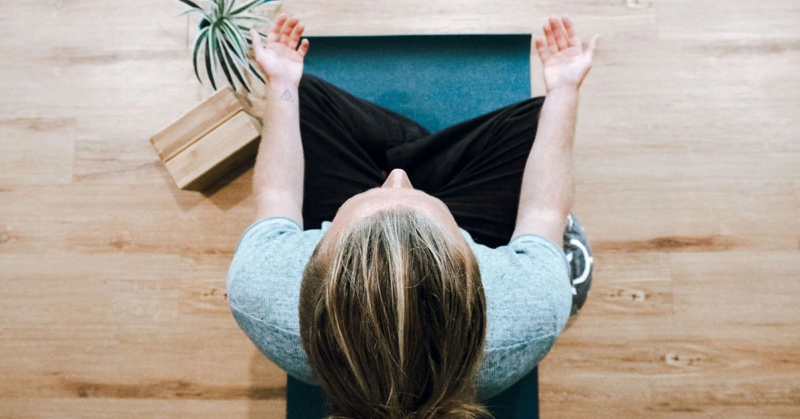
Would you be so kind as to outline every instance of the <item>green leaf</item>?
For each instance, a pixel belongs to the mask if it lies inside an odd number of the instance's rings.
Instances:
[[[235,25],[241,30],[247,40],[250,45],[252,42],[249,32],[249,28],[245,27],[247,26],[238,25],[239,24]],[[257,31],[259,35],[266,38],[267,34]]]
[[[207,12],[205,10],[201,9],[194,9],[190,8],[176,15],[175,17],[179,17],[185,15],[195,12],[202,14],[203,16],[207,16]]]
[[[237,22],[241,21],[242,22],[253,22],[263,24],[269,26],[272,22],[269,20],[261,17],[250,15],[241,15],[237,16],[231,16],[229,19],[232,21]]]
[[[207,4],[211,9],[216,9],[218,8],[217,4],[213,1],[209,0],[203,0],[203,2]]]
[[[233,53],[233,57],[244,69],[246,71],[252,74],[262,82],[265,82],[264,78],[255,70],[252,65],[245,48],[250,49],[246,39],[242,35],[240,31],[232,24],[226,20],[222,23],[229,29],[225,32],[233,35],[236,40],[231,39],[229,42],[226,38],[227,45]]]
[[[239,57],[246,59],[247,53],[245,49],[249,49],[246,39],[242,35],[240,31],[231,23],[227,19],[221,22],[222,27],[225,32],[228,36],[227,37],[234,48],[233,48],[236,55]]]
[[[235,4],[235,0],[222,0],[224,7],[225,12],[225,16],[228,16],[230,14],[234,4]]]
[[[246,64],[245,69],[246,70],[257,78],[263,83],[267,83],[266,82],[265,78],[261,75],[260,71],[253,65],[253,61],[252,60],[248,60]]]
[[[193,8],[203,10],[201,7],[192,1],[190,0],[176,0],[178,1]]]
[[[234,42],[228,41],[226,40],[229,48],[233,54],[233,58],[245,68],[249,65],[249,59],[246,52],[238,45]]]
[[[271,0],[253,0],[246,3],[229,14],[234,15],[236,15],[240,13],[248,10],[270,1]]]
[[[254,67],[251,62],[248,62],[248,71],[249,71],[259,79],[262,83],[266,83],[266,82],[265,78],[261,75],[259,70]]]
[[[221,5],[219,0],[205,0],[210,6],[212,13],[213,18],[209,19],[211,21],[215,21],[220,18],[224,15],[224,10],[223,5]]]
[[[223,50],[224,48],[221,42],[219,37],[215,39],[216,43],[215,48],[220,65],[228,82],[230,86],[236,89],[236,86],[232,78],[226,61],[223,54]]]
[[[193,60],[194,71],[198,81],[202,84],[202,80],[200,79],[197,62],[197,58],[203,42],[208,35],[208,26],[198,33],[197,37],[194,43]]]
[[[243,17],[256,18],[268,21],[270,20],[262,16],[250,13],[242,13],[240,14],[235,15],[237,16],[232,16],[238,18]]]
[[[221,19],[218,23],[222,40],[218,40],[222,49],[230,63],[232,72],[239,78],[245,88],[249,91],[249,87],[239,74],[238,67],[239,62],[243,63],[247,60],[244,48],[246,45],[246,40],[242,37],[240,32],[226,19]],[[230,56],[231,51],[236,60]]]
[[[253,61],[248,56],[247,63],[245,69],[257,78],[263,83],[267,83],[265,79],[261,74],[259,70],[253,65]],[[251,46],[252,42],[249,35],[249,32],[246,32],[247,28],[237,25],[238,28],[243,30],[244,37],[246,38],[249,47]],[[267,35],[261,34],[263,36]]]
[[[229,48],[233,46],[228,42],[230,41],[225,40],[227,47],[223,49],[225,56],[227,60],[230,65],[231,72],[235,75],[245,89],[245,90],[249,92],[251,91],[249,86],[245,79],[239,70],[239,63],[230,56],[229,52]]]
[[[210,27],[209,35],[206,39],[205,64],[208,77],[213,89],[217,91],[215,80],[215,72],[213,66],[212,61],[214,61],[214,54],[213,41],[215,33],[214,32],[214,24],[212,23]]]

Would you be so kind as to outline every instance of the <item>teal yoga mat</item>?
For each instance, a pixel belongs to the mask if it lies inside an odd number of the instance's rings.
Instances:
[[[318,76],[358,97],[366,99],[415,120],[432,132],[531,97],[530,64],[531,35],[409,35],[403,36],[335,37],[309,37],[310,48],[305,60],[305,71]]]
[[[514,35],[430,35],[335,37],[309,37],[310,49],[305,61],[304,71],[317,76],[351,93],[415,120],[432,132],[531,97],[530,68],[531,34]],[[502,394],[484,402],[497,419],[535,419],[539,417],[537,368]],[[287,419],[323,419],[326,412],[323,395],[319,387],[309,385],[289,377],[287,383]]]

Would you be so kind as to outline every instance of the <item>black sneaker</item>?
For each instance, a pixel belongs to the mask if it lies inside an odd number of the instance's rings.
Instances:
[[[563,239],[564,251],[570,266],[571,274],[573,301],[571,315],[577,314],[587,299],[590,289],[592,277],[593,263],[593,259],[590,247],[583,228],[576,218],[572,214],[568,214],[568,220]]]

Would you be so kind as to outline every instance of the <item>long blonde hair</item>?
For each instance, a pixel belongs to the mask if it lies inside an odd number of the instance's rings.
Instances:
[[[467,246],[458,244],[438,223],[413,208],[401,206],[372,214],[341,233],[335,243],[324,251],[318,244],[305,269],[301,288],[299,309],[302,342],[313,371],[320,380],[331,409],[331,418],[364,419],[405,419],[472,418],[488,416],[487,410],[476,401],[475,380],[483,354],[486,325],[486,304],[477,260]]]

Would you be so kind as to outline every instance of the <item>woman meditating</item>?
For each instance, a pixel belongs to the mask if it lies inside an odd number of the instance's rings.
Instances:
[[[252,31],[254,55],[267,79],[266,105],[260,110],[264,128],[253,179],[257,211],[256,220],[242,235],[229,271],[227,291],[234,318],[260,351],[290,375],[302,381],[322,386],[333,418],[477,418],[488,413],[479,401],[495,396],[530,372],[546,355],[570,318],[582,305],[589,290],[592,261],[583,230],[570,212],[572,200],[572,153],[580,84],[590,69],[598,37],[593,37],[585,50],[569,18],[551,18],[535,45],[543,64],[547,95],[515,103],[431,134],[414,121],[348,93],[303,71],[303,60],[310,47],[298,19],[280,15],[265,40]]]

